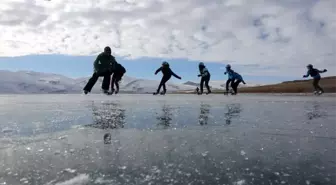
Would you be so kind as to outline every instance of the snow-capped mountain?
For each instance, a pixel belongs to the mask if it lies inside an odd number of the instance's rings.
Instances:
[[[17,93],[22,93],[26,94],[31,93],[81,93],[83,88],[87,82],[90,77],[86,77],[75,79],[67,77],[62,75],[45,73],[36,72],[30,71],[19,71],[15,72],[0,70],[0,93],[5,94]],[[159,81],[153,80],[140,79],[124,76],[120,84],[120,91],[136,93],[149,93],[154,92],[157,88]],[[177,91],[193,90],[196,88],[194,86],[179,84],[167,83],[167,88],[168,92]],[[92,91],[92,93],[97,93],[101,92],[101,88],[102,78],[99,78],[98,82],[97,82]]]

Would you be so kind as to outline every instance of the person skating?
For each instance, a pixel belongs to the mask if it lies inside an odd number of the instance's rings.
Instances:
[[[226,67],[226,72],[225,70],[224,75],[228,74],[228,78],[226,82],[226,92],[223,93],[226,94],[229,92],[229,86],[232,86],[231,82],[232,83],[233,81],[233,75],[234,71],[231,69],[231,65],[229,64],[227,64]]]
[[[91,91],[93,87],[97,81],[99,77],[103,76],[102,89],[105,94],[108,94],[109,87],[110,83],[111,75],[113,72],[116,62],[115,58],[111,54],[111,48],[108,46],[104,48],[104,52],[103,52],[97,56],[96,60],[94,62],[94,72],[92,76],[84,88],[84,93],[86,94]]]
[[[200,92],[198,93],[199,95],[203,94],[203,85],[205,84],[206,87],[208,92],[207,93],[207,94],[211,93],[211,91],[209,85],[210,77],[211,77],[210,73],[206,67],[205,66],[203,62],[201,62],[199,63],[199,67],[200,75],[199,73],[198,77],[201,77],[200,86]]]
[[[306,78],[310,76],[313,78],[313,86],[315,90],[314,93],[317,94],[317,93],[320,94],[324,93],[324,90],[319,86],[319,82],[321,78],[320,73],[323,73],[328,71],[325,69],[322,71],[319,70],[315,68],[314,69],[312,64],[307,65],[307,67],[308,70],[306,75],[303,75],[303,78]]]
[[[197,87],[196,90],[196,94],[200,93],[199,92],[199,87]]]
[[[162,88],[163,86],[163,92],[161,92],[161,93],[163,96],[166,92],[166,85],[165,85],[167,81],[172,77],[170,76],[174,76],[176,78],[181,79],[181,77],[177,75],[170,69],[169,64],[168,62],[164,61],[162,64],[162,66],[156,70],[155,75],[161,71],[163,75],[163,76],[157,90],[153,95],[156,95],[160,93],[161,86]]]
[[[119,91],[119,83],[123,76],[126,72],[126,70],[120,63],[116,63],[115,69],[113,73],[111,84],[111,93],[115,93],[116,95]],[[116,90],[115,92],[114,85],[116,86]]]
[[[232,86],[233,91],[232,95],[236,95],[238,93],[237,91],[239,84],[239,83],[243,82],[241,83],[246,84],[241,75],[235,72],[233,72],[233,77],[232,77],[233,79],[231,83],[231,88]]]
[[[246,84],[241,75],[235,72],[231,69],[231,65],[229,63],[226,67],[226,71],[224,73],[225,75],[228,74],[228,79],[226,83],[226,92],[223,94],[227,94],[229,91],[229,86],[231,86],[233,91],[232,93],[233,95],[237,94],[237,89],[240,82],[243,82],[243,84]]]

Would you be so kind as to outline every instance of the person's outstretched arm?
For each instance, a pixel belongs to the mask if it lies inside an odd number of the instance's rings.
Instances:
[[[162,69],[162,67],[161,67],[157,69],[155,73],[155,75],[161,71]]]
[[[171,70],[170,70],[172,75],[176,78],[181,79],[181,77],[177,75]]]
[[[202,71],[200,71],[200,73],[196,76],[201,77],[202,75]]]
[[[310,74],[310,71],[308,70],[306,75],[303,75],[303,78],[307,78]]]
[[[318,70],[319,73],[323,73],[328,71],[325,69],[324,70],[320,71],[322,70]]]

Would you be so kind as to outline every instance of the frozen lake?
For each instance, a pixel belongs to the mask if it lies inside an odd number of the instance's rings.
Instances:
[[[148,184],[157,185],[162,184],[203,185],[267,185],[271,184],[310,185],[334,185],[336,181],[336,101],[335,97],[251,95],[226,96],[222,95],[169,95],[163,96],[141,95],[120,95],[115,96],[95,95],[0,95],[0,184],[27,184],[68,185],[95,184],[117,185]],[[103,141],[106,134],[110,134],[111,139]]]

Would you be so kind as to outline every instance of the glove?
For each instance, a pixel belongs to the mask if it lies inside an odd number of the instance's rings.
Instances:
[[[199,77],[203,76],[199,74],[198,77]]]
[[[243,84],[246,84],[244,81]]]
[[[182,78],[181,77],[177,78],[181,80]]]
[[[327,72],[327,69],[324,69],[324,72]]]

